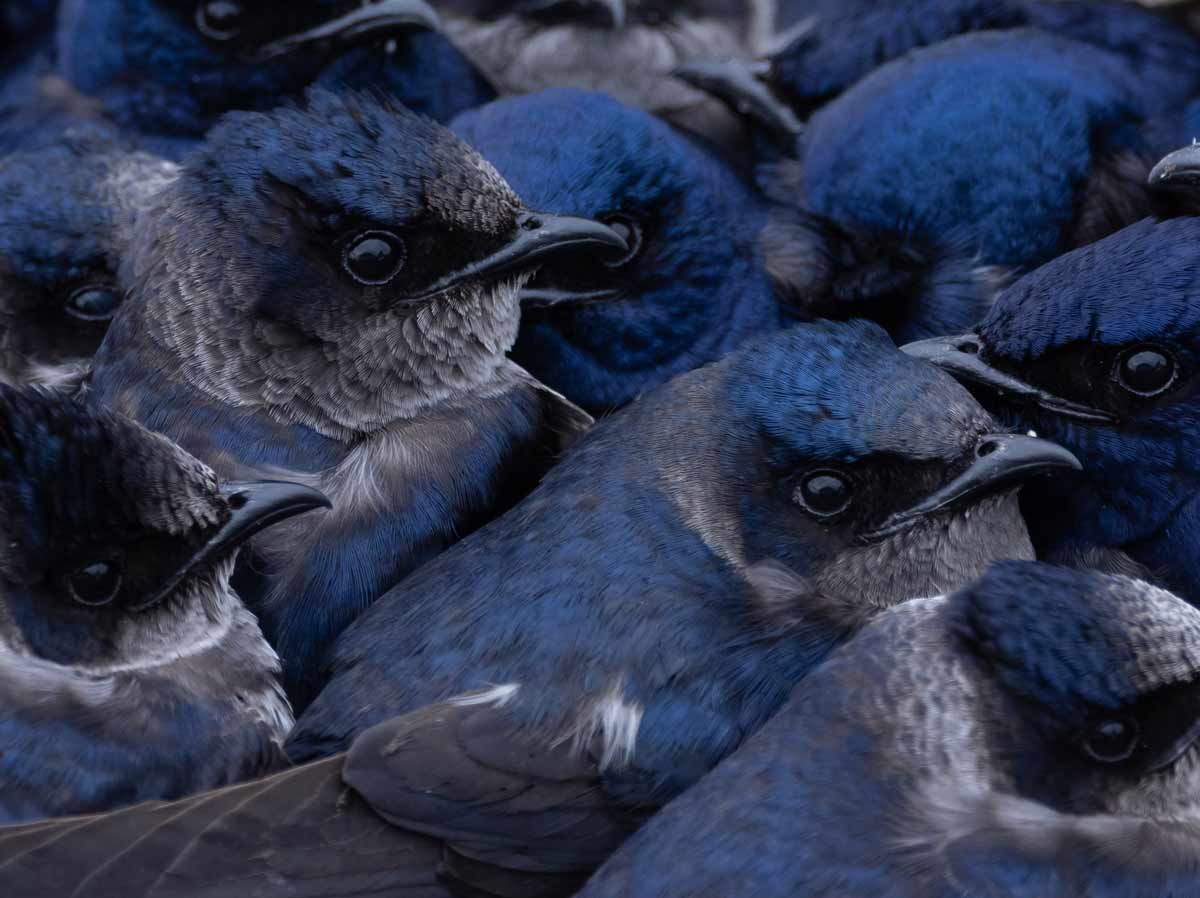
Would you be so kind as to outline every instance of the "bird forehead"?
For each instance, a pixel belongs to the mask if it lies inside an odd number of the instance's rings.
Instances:
[[[1149,220],[1137,223],[1100,241],[1065,254],[1020,279],[1000,295],[978,329],[989,349],[1002,356],[1025,361],[1048,351],[1082,341],[1115,346],[1146,339],[1193,341],[1200,335],[1200,273],[1195,264],[1195,247],[1200,236],[1200,219],[1183,218],[1157,223]]]
[[[955,458],[972,446],[981,434],[997,428],[992,419],[961,385],[935,368],[899,353],[882,330],[863,321],[844,324],[822,323],[796,326],[787,333],[753,344],[745,355],[746,362],[731,378],[735,397],[744,396],[764,432],[804,454],[855,458],[884,452],[917,459]]]
[[[453,128],[495,164],[521,195],[536,205],[570,202],[576,209],[588,204],[611,202],[615,196],[655,187],[656,192],[671,184],[681,189],[688,155],[698,160],[700,155],[655,117],[600,94],[582,90],[554,89],[522,97],[506,98],[458,118]]]
[[[1024,696],[1052,704],[1082,702],[1081,714],[1087,706],[1116,708],[1160,688],[1193,680],[1200,671],[1200,612],[1173,595],[1139,580],[1027,562],[1005,562],[953,597],[955,630],[973,650],[994,662],[1005,685]]]

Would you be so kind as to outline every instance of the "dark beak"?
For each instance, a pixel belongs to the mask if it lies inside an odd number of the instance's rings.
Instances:
[[[789,106],[777,97],[765,79],[770,75],[771,67],[769,62],[731,59],[720,61],[699,61],[686,64],[674,70],[673,75],[699,90],[709,94],[724,103],[735,112],[764,128],[772,135],[787,142],[793,141],[803,130],[803,124]]]
[[[1193,144],[1170,153],[1155,165],[1148,177],[1148,183],[1151,187],[1167,189],[1193,189],[1200,185],[1200,144],[1194,142]]]
[[[1072,453],[1057,444],[1034,437],[1012,434],[989,434],[980,438],[975,448],[975,458],[963,473],[913,507],[893,515],[877,530],[868,535],[869,540],[885,537],[904,529],[932,514],[999,491],[1033,475],[1054,470],[1082,471],[1082,465]]]
[[[902,352],[936,365],[968,386],[982,387],[1002,400],[1021,405],[1034,405],[1062,416],[1090,423],[1114,424],[1119,420],[1109,413],[1062,398],[1025,382],[991,366],[980,357],[983,344],[977,335],[968,334],[955,337],[940,337],[915,342],[901,347]]]
[[[626,7],[625,0],[529,0],[520,5],[520,13],[530,17],[545,17],[549,16],[566,19],[573,22],[592,23],[613,30],[622,29],[626,20]]]
[[[258,48],[254,56],[261,61],[300,51],[320,53],[378,41],[402,33],[418,30],[437,30],[440,26],[440,20],[434,9],[423,0],[380,0],[365,6],[360,6],[345,14],[304,31],[283,37]]]
[[[465,281],[491,279],[508,272],[528,270],[547,257],[569,249],[591,248],[618,257],[628,252],[628,245],[616,231],[594,220],[545,213],[527,212],[518,217],[516,237],[500,250],[492,255],[472,263],[442,278],[425,291],[407,299],[420,300],[439,294]]]
[[[155,596],[137,606],[136,611],[150,607],[164,600],[193,572],[206,564],[220,560],[261,531],[294,516],[319,508],[332,508],[331,501],[322,493],[309,487],[294,483],[271,481],[228,482],[220,488],[231,510],[231,516],[194,555],[184,564]]]

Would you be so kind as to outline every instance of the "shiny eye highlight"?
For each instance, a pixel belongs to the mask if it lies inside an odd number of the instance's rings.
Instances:
[[[242,5],[234,0],[207,0],[198,5],[195,17],[197,28],[208,38],[218,41],[229,41],[241,32],[244,11]]]
[[[816,516],[825,518],[834,516],[844,511],[851,503],[853,496],[853,488],[849,478],[836,470],[824,469],[807,473],[802,479],[793,494],[793,501],[807,511]]]
[[[1130,348],[1121,353],[1117,360],[1113,378],[1126,390],[1139,396],[1148,398],[1161,394],[1173,385],[1177,377],[1177,364],[1171,356],[1159,347],[1143,345]]]
[[[600,220],[617,234],[627,243],[628,249],[624,255],[604,263],[608,268],[621,268],[633,261],[641,253],[643,242],[643,235],[641,226],[633,219],[626,215],[614,214]]]
[[[354,238],[346,247],[343,253],[343,267],[350,276],[363,285],[380,286],[389,283],[404,266],[407,256],[405,245],[399,237],[387,231],[367,231]]]
[[[88,286],[76,290],[69,298],[64,308],[69,315],[84,321],[107,321],[111,319],[119,307],[122,297],[117,291],[109,287],[95,286]]]
[[[1084,739],[1082,748],[1093,760],[1107,764],[1118,763],[1127,759],[1133,754],[1140,737],[1140,729],[1136,721],[1125,717],[1105,718],[1093,726]]]
[[[68,586],[75,601],[86,606],[95,607],[109,604],[119,592],[122,581],[122,572],[119,563],[112,561],[98,561],[73,571],[68,578]]]

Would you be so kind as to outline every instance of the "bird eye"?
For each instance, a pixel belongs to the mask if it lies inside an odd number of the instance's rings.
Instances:
[[[1140,736],[1140,729],[1133,719],[1122,717],[1102,719],[1090,729],[1083,742],[1084,751],[1093,759],[1099,762],[1109,764],[1121,762],[1129,758],[1136,747]]]
[[[633,261],[640,254],[643,243],[642,227],[630,217],[623,215],[612,215],[600,220],[604,224],[614,231],[626,242],[628,249],[625,254],[615,259],[606,261],[605,265],[611,268],[621,268]]]
[[[343,267],[355,280],[365,285],[383,285],[392,280],[405,264],[406,252],[404,244],[396,235],[383,231],[368,231],[358,236],[348,244],[343,253]]]
[[[831,517],[844,511],[851,503],[853,492],[849,479],[839,472],[831,470],[818,470],[805,475],[796,489],[793,496],[794,501],[807,511],[819,517]]]
[[[1175,382],[1177,374],[1177,364],[1171,356],[1159,348],[1150,346],[1136,346],[1121,353],[1116,362],[1115,378],[1123,388],[1139,396],[1152,397],[1162,393]]]
[[[68,584],[73,597],[78,603],[89,606],[102,606],[110,603],[117,594],[121,586],[122,576],[120,565],[114,561],[97,561],[76,570],[69,575]]]
[[[76,290],[69,298],[65,307],[66,312],[72,316],[85,321],[106,321],[112,318],[120,304],[122,298],[118,292],[108,287],[88,286]]]
[[[242,26],[243,10],[242,5],[234,0],[207,0],[198,5],[196,12],[196,24],[202,34],[211,39],[219,41],[227,41],[234,38],[240,33]]]

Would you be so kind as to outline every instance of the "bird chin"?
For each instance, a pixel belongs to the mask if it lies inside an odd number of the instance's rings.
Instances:
[[[878,612],[909,599],[948,594],[976,580],[995,562],[1008,559],[1034,560],[1034,551],[1018,503],[1018,489],[988,497],[968,507],[933,514],[894,534],[840,553],[834,561],[822,569],[817,585],[823,594],[845,597],[846,601]]]
[[[99,665],[88,673],[104,675],[161,667],[211,650],[228,636],[239,611],[245,613],[240,600],[232,591],[230,583],[237,556],[236,552],[189,575],[179,588],[158,604],[127,616],[115,634],[113,657],[121,660]]]
[[[622,102],[659,112],[675,112],[708,103],[710,98],[670,75],[681,64],[692,59],[732,55],[741,51],[728,28],[716,21],[690,21],[669,29],[637,26],[611,30],[569,25],[544,26],[511,17],[493,23],[449,22],[448,30],[467,55],[506,93],[529,93],[552,87],[574,87],[606,92]]]

